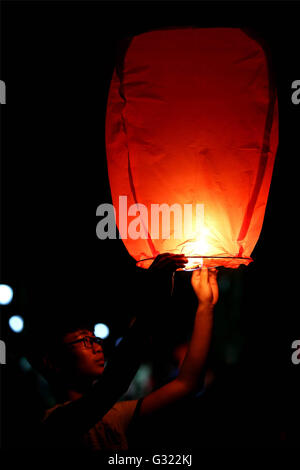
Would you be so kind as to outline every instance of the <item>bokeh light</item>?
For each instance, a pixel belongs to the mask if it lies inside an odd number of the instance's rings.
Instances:
[[[10,303],[12,301],[13,297],[13,289],[9,286],[5,284],[0,284],[0,305],[6,305]]]
[[[15,316],[10,317],[9,321],[9,325],[13,332],[14,331],[15,333],[19,333],[23,330],[24,326],[24,321],[22,317],[17,315],[13,315]]]
[[[94,327],[94,332],[95,336],[96,336],[103,339],[107,338],[109,335],[110,331],[107,325],[103,323],[97,323]]]

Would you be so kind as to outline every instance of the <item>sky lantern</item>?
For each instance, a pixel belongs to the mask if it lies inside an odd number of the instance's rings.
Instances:
[[[108,98],[106,120],[106,147],[109,178],[116,222],[122,239],[129,253],[141,267],[147,268],[159,253],[182,253],[189,257],[188,269],[204,266],[222,266],[234,268],[252,261],[251,254],[258,240],[262,228],[278,142],[278,115],[276,91],[271,76],[265,51],[257,41],[239,28],[182,28],[148,32],[132,37],[120,55],[112,77]]]

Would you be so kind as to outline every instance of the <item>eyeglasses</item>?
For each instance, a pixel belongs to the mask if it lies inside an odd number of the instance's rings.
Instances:
[[[103,341],[101,338],[95,337],[87,336],[68,343],[64,343],[67,345],[82,344],[83,347],[87,349],[91,349],[96,345],[103,347]]]

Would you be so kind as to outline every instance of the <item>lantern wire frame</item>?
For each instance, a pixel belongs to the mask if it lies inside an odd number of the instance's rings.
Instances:
[[[192,271],[200,269],[204,266],[210,269],[222,266],[231,268],[235,268],[242,264],[247,265],[254,260],[250,257],[226,256],[219,256],[191,255],[185,257],[188,259],[197,259],[201,262],[190,265],[189,267],[179,268],[178,267],[177,271]],[[136,261],[136,265],[145,269],[149,268],[153,261],[154,261],[155,257],[151,257]],[[238,260],[238,264],[233,262],[234,260]],[[214,262],[209,260],[217,260]],[[228,261],[226,264],[226,259]]]

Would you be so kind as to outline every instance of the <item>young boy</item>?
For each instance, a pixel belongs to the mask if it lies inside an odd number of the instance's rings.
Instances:
[[[146,343],[148,328],[147,322],[136,321],[119,346],[117,352],[105,368],[101,340],[95,337],[91,329],[79,328],[62,334],[60,340],[54,344],[52,350],[44,360],[49,380],[58,384],[61,395],[61,403],[47,411],[43,423],[42,446],[61,448],[82,448],[94,450],[124,450],[128,449],[127,432],[130,423],[139,421],[197,391],[201,374],[209,348],[213,323],[213,309],[218,299],[217,270],[204,268],[193,272],[191,282],[198,301],[193,331],[187,352],[177,377],[165,385],[139,400],[117,402],[118,398],[126,391],[140,364],[140,352]],[[165,254],[159,256],[154,263],[153,271],[160,268],[166,270],[180,267],[186,262],[186,258]]]

